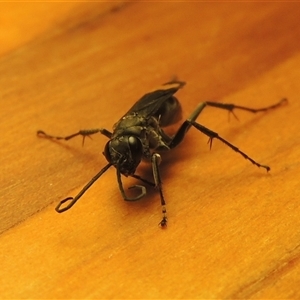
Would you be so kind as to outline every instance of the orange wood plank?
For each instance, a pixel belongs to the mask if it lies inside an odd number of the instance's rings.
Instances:
[[[27,4],[32,16],[48,12],[32,26],[27,26],[28,14],[20,15],[20,8],[6,4],[5,14],[16,17],[12,23],[4,22],[7,46],[1,53],[0,75],[0,126],[2,135],[0,149],[1,168],[0,219],[1,298],[289,298],[298,298],[300,221],[299,192],[299,146],[300,78],[299,3],[142,3],[130,2],[123,5],[119,3],[42,4]],[[229,123],[227,113],[209,107],[200,117],[199,122],[215,131],[258,161],[271,166],[270,174],[253,166],[220,142],[215,141],[211,152],[206,144],[207,138],[192,129],[183,144],[169,154],[164,155],[161,167],[169,219],[169,227],[162,231],[157,225],[161,218],[158,193],[149,189],[149,196],[133,204],[123,201],[118,190],[114,169],[109,170],[70,211],[59,215],[53,209],[62,198],[75,195],[106,162],[102,154],[106,139],[99,135],[81,145],[80,139],[59,143],[37,138],[35,133],[38,128],[57,135],[71,134],[79,129],[103,127],[108,129],[143,95],[175,75],[188,83],[178,94],[184,110],[184,118],[189,115],[198,103],[207,99],[256,107],[269,105],[286,96],[290,103],[271,112],[253,115],[238,111],[239,122],[232,118]],[[151,176],[149,166],[142,164],[139,174]],[[126,186],[136,182],[128,178]],[[17,25],[27,28],[23,32]]]

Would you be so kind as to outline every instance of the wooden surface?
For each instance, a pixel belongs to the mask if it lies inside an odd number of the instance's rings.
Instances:
[[[1,3],[0,120],[1,131],[0,254],[0,298],[232,298],[294,298],[300,298],[300,203],[299,195],[300,159],[300,84],[300,3],[120,3],[75,3]],[[161,166],[169,220],[168,228],[162,231],[157,225],[161,218],[159,196],[148,188],[148,196],[134,204],[123,201],[117,186],[115,171],[111,169],[97,182],[71,210],[59,215],[53,210],[61,199],[75,195],[106,163],[102,153],[107,138],[99,135],[87,140],[82,148],[80,138],[60,143],[37,138],[35,130],[42,129],[52,134],[63,135],[73,133],[79,129],[103,127],[108,129],[144,94],[175,76],[188,83],[177,95],[183,105],[184,117],[188,116],[198,103],[207,99],[255,107],[270,105],[287,96],[289,103],[273,111],[254,115],[236,111],[240,121],[228,120],[228,113],[208,107],[199,118],[199,122],[217,132],[258,161],[271,166],[270,174],[256,167],[216,140],[210,152],[206,137],[192,128],[182,145],[169,154],[165,155]],[[142,164],[139,174],[150,176],[149,166]],[[135,180],[127,179],[125,185],[129,186]]]

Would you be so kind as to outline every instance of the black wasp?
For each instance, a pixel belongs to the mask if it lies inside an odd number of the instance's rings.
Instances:
[[[132,108],[113,126],[113,133],[103,128],[85,130],[81,130],[74,134],[64,137],[48,135],[43,131],[38,131],[37,135],[47,138],[61,140],[68,140],[77,136],[83,136],[83,142],[85,137],[98,133],[102,134],[109,138],[103,153],[108,163],[101,171],[92,178],[74,198],[69,197],[61,201],[56,208],[57,212],[61,213],[71,208],[97,179],[113,165],[116,169],[117,179],[120,191],[125,201],[134,201],[143,197],[146,193],[146,188],[142,185],[136,185],[129,187],[141,190],[136,197],[131,197],[126,194],[122,182],[121,175],[130,176],[158,189],[162,208],[162,219],[159,224],[163,227],[167,225],[166,204],[162,188],[162,184],[159,167],[161,159],[159,152],[172,149],[181,143],[186,134],[192,126],[209,137],[209,143],[211,148],[213,139],[218,139],[237,152],[257,166],[270,170],[269,166],[260,164],[246,154],[211,130],[200,124],[195,121],[203,109],[207,106],[215,107],[226,110],[234,115],[234,109],[238,109],[254,113],[265,111],[275,108],[279,106],[287,100],[284,99],[273,105],[264,108],[256,109],[230,104],[219,103],[207,101],[199,104],[187,120],[185,120],[174,135],[170,136],[165,133],[162,128],[177,122],[181,116],[181,106],[174,94],[185,85],[185,82],[179,81],[172,81],[165,84],[160,88],[152,92],[146,94],[132,106]],[[135,172],[142,159],[150,160],[152,167],[154,183],[150,182],[135,174]],[[65,202],[69,202],[65,207],[61,207]]]

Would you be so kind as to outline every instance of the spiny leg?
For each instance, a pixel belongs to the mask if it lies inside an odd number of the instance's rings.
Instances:
[[[159,165],[161,161],[161,158],[159,154],[157,153],[153,153],[151,159],[152,167],[153,171],[153,175],[156,188],[158,188],[160,195],[162,211],[162,215],[163,215],[161,222],[158,224],[162,227],[166,227],[167,225],[167,217],[166,204],[163,193],[162,188],[162,183],[159,169]]]
[[[194,127],[209,137],[209,139],[210,149],[212,146],[212,142],[214,138],[215,138],[221,141],[231,148],[231,149],[240,154],[246,159],[250,161],[257,166],[265,168],[268,172],[270,170],[270,166],[262,165],[257,162],[250,157],[245,153],[241,151],[235,146],[230,143],[221,137],[215,132],[198,123],[194,121],[188,120],[186,120],[182,125],[169,145],[171,149],[180,143],[189,129],[192,125]]]
[[[207,106],[209,106],[227,110],[234,115],[235,118],[238,119],[236,115],[233,113],[234,109],[238,109],[246,111],[253,113],[262,112],[277,108],[288,101],[285,97],[278,102],[272,105],[265,107],[256,109],[237,105],[233,104],[220,103],[216,102],[211,102],[209,101],[205,102]]]
[[[265,168],[268,172],[270,169],[270,167],[269,166],[260,164],[254,160],[246,154],[238,149],[238,148],[227,141],[218,135],[219,134],[213,131],[194,121],[192,122],[190,122],[190,124],[203,133],[209,137],[209,141],[210,147],[211,149],[213,139],[215,138],[221,141],[231,148],[231,149],[240,154],[246,159],[253,163],[255,165],[259,167]]]
[[[85,137],[89,137],[94,134],[99,133],[103,134],[104,135],[109,138],[111,138],[112,134],[112,133],[107,130],[103,128],[99,128],[101,129],[94,129],[80,130],[76,133],[67,136],[61,137],[63,136],[53,136],[48,134],[41,130],[38,130],[37,133],[38,136],[51,139],[62,140],[69,140],[77,136],[80,136],[80,134],[83,138],[82,144],[84,144],[85,138]]]
[[[181,143],[184,137],[189,130],[193,124],[193,123],[197,118],[205,107],[208,106],[214,107],[226,110],[230,113],[231,113],[237,118],[233,111],[235,110],[233,109],[238,109],[254,113],[266,111],[277,108],[288,101],[285,97],[283,99],[276,103],[272,105],[265,107],[256,109],[242,106],[240,106],[233,104],[220,103],[207,101],[207,102],[200,103],[192,113],[188,119],[182,124],[172,139],[168,146],[172,148],[176,147],[179,143]]]
[[[278,102],[272,105],[265,107],[256,109],[237,105],[233,104],[220,103],[216,102],[209,102],[211,101],[204,102],[209,106],[215,107],[231,111],[235,109],[239,109],[247,111],[254,113],[266,111],[272,109],[274,109],[280,106],[288,101],[285,97]]]

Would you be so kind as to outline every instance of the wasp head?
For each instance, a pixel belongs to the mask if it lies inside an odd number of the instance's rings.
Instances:
[[[134,173],[142,158],[143,152],[143,147],[141,141],[137,137],[131,136],[120,136],[122,137],[117,137],[110,140],[106,145],[103,153],[106,158],[108,162],[112,163],[115,167],[119,169],[121,173],[127,176]]]

